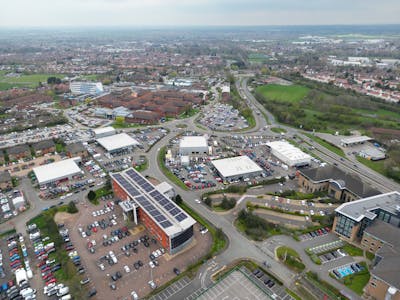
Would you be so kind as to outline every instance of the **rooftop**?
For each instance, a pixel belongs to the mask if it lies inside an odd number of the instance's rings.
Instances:
[[[133,138],[129,135],[125,133],[121,133],[119,134],[113,135],[100,138],[97,139],[97,142],[104,148],[109,152],[111,152],[120,149],[131,147],[140,144],[137,140]]]
[[[72,154],[74,153],[78,153],[86,150],[82,142],[77,142],[75,143],[74,143],[66,145],[66,148],[67,152],[71,152]]]
[[[49,164],[33,168],[35,174],[39,183],[40,184],[44,184],[61,179],[75,175],[82,172],[78,165],[77,165],[76,161],[80,161],[80,157],[73,157],[75,158],[67,159],[63,160]]]
[[[113,127],[109,126],[105,127],[104,127],[93,129],[93,131],[95,134],[96,135],[107,133],[111,133],[115,132],[115,129]]]
[[[367,136],[355,136],[353,137],[345,138],[341,140],[341,143],[346,144],[359,143],[371,140],[373,139]]]
[[[202,136],[184,136],[180,141],[179,147],[182,148],[201,147],[208,147],[207,141],[206,137]]]
[[[271,149],[278,152],[291,160],[307,159],[311,159],[311,156],[303,152],[303,151],[289,143],[285,141],[273,141],[266,144],[271,148]]]
[[[240,156],[222,159],[210,161],[214,166],[223,177],[227,177],[236,176],[257,172],[262,172],[262,168],[260,167],[247,156]]]
[[[341,189],[346,189],[350,191],[354,194],[361,198],[370,197],[381,193],[368,185],[363,183],[360,177],[354,173],[347,173],[336,167],[331,165],[326,165],[328,166],[309,169],[300,170],[300,173],[311,180],[315,182],[329,181],[334,183]]]
[[[376,218],[376,214],[372,211],[376,209],[381,209],[389,212],[393,214],[400,214],[400,192],[395,191],[384,194],[382,194],[354,201],[342,204],[342,205],[335,209],[335,211],[340,213],[358,222],[359,222],[366,217],[372,220]]]
[[[47,149],[53,147],[55,147],[55,144],[53,140],[49,139],[50,140],[46,140],[40,141],[36,143],[32,144],[32,148],[36,151],[38,150]]]
[[[400,232],[400,228],[397,227],[380,220],[377,220],[374,222],[364,230],[364,233],[366,233],[373,236],[386,243],[398,249],[400,246],[400,242],[399,238]]]
[[[145,178],[133,168],[130,168],[119,173],[111,173],[110,175],[112,179],[116,181],[129,196],[134,205],[130,204],[125,208],[129,210],[129,207],[138,206],[146,212],[151,217],[154,222],[160,226],[168,236],[174,237],[173,236],[180,233],[196,223],[197,222],[172,201],[160,192]]]
[[[395,288],[400,289],[400,278],[399,274],[400,264],[400,253],[398,249],[394,247],[390,247],[384,244],[381,249],[377,252],[377,256],[381,258],[379,262],[370,270],[371,275],[379,278]]]
[[[11,176],[9,172],[3,171],[4,172],[0,172],[0,183],[8,182],[12,180]]]

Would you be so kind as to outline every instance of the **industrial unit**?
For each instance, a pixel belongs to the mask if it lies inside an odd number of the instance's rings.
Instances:
[[[297,167],[301,166],[310,165],[311,161],[311,156],[305,153],[296,147],[292,145],[286,141],[274,141],[266,144],[271,150],[271,154],[280,160],[285,164],[291,167]]]
[[[137,225],[140,220],[150,232],[151,234],[155,236],[163,247],[167,249],[170,254],[175,254],[191,243],[194,234],[193,227],[196,221],[185,212],[171,200],[157,190],[152,184],[133,168],[130,168],[119,173],[111,173],[112,185],[115,195],[122,200],[120,203],[126,217],[132,219]]]
[[[240,156],[222,159],[210,161],[215,168],[221,177],[223,179],[227,181],[241,180],[241,179],[245,180],[247,178],[259,176],[263,171],[263,169],[250,159],[248,156],[244,155],[245,156]]]
[[[108,136],[114,135],[116,134],[116,130],[112,127],[110,126],[106,126],[108,127],[103,127],[95,129],[93,129],[93,133],[94,133],[96,139]]]
[[[137,140],[133,138],[129,135],[125,133],[121,133],[119,134],[113,135],[100,138],[96,140],[98,144],[100,144],[107,152],[111,153],[131,148],[139,144]]]
[[[209,147],[207,142],[207,138],[204,136],[185,136],[180,140],[179,149],[179,154],[181,155],[208,154],[209,152]]]
[[[68,180],[77,175],[80,175],[84,173],[77,164],[81,162],[81,157],[73,157],[75,158],[67,159],[63,160],[49,164],[33,168],[33,170],[38,181],[39,185],[45,185],[45,184]]]

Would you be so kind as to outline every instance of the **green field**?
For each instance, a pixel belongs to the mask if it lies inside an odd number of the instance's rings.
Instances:
[[[261,86],[257,88],[257,92],[261,93],[268,99],[289,102],[298,102],[302,100],[310,91],[307,87],[299,85],[292,85],[288,86],[273,84],[269,84],[267,85]]]
[[[358,156],[357,155],[357,160],[361,163],[373,170],[381,174],[386,175],[385,162],[384,160],[375,161],[369,160],[365,158]]]
[[[0,90],[4,90],[9,89],[13,87],[28,87],[33,88],[38,86],[39,82],[47,82],[47,78],[50,77],[57,77],[62,78],[66,75],[58,74],[33,74],[29,75],[21,74],[17,77],[8,77],[5,72],[1,72],[0,75]]]

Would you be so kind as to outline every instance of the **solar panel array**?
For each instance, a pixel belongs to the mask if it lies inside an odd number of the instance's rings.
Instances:
[[[179,222],[180,222],[187,218],[187,214],[183,213],[181,209],[172,204],[171,200],[167,198],[167,197],[156,190],[153,191],[149,194],[165,209]]]
[[[132,181],[139,186],[145,191],[162,207],[167,211],[179,222],[184,220],[188,217],[183,211],[171,202],[167,197],[156,190],[154,188],[148,181],[144,179],[132,169],[130,169],[125,172]],[[167,228],[173,225],[160,211],[157,207],[153,204],[144,196],[143,196],[133,184],[127,180],[120,174],[113,174],[114,178],[122,185],[124,189],[130,193],[134,198],[163,228]]]

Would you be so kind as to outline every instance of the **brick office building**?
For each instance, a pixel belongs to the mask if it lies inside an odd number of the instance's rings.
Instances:
[[[193,225],[197,222],[172,201],[158,191],[152,184],[133,168],[131,168],[118,173],[111,173],[112,185],[115,195],[122,200],[120,204],[126,216],[138,224],[139,221],[154,235],[163,247],[171,254],[175,254],[190,244],[193,238]]]

